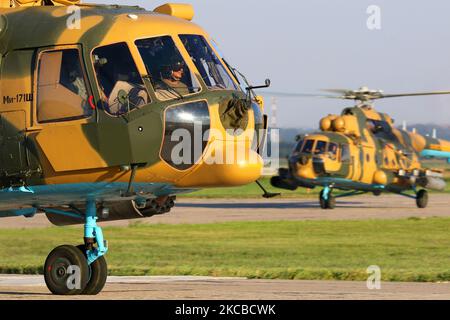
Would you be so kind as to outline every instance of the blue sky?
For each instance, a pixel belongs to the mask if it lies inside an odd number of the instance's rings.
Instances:
[[[450,1],[390,0],[319,0],[303,1],[281,0],[229,0],[225,1],[209,0],[193,0],[188,2],[194,5],[196,13],[194,22],[204,27],[219,44],[229,62],[242,71],[255,84],[263,83],[265,78],[270,78],[273,84],[271,90],[276,91],[314,93],[323,88],[342,88],[355,89],[363,85],[390,93],[436,90],[450,90]],[[450,96],[441,96],[383,100],[377,103],[377,110],[390,113],[397,122],[450,124]],[[321,116],[331,113],[338,113],[351,102],[323,99],[296,99],[278,98],[278,121],[280,127],[316,127]],[[381,30],[369,31],[366,23],[369,16],[366,11],[370,4],[381,8]],[[136,4],[151,10],[165,1],[101,1],[84,2]],[[270,95],[265,100],[270,107]]]

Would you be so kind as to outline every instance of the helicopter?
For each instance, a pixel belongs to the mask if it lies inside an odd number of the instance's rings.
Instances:
[[[83,243],[79,246],[63,245],[51,251],[44,264],[44,276],[47,287],[55,295],[96,295],[103,289],[107,276],[106,254],[109,247],[98,222],[144,218],[167,213],[175,206],[176,195],[204,188],[238,186],[255,182],[261,175],[263,164],[261,155],[268,123],[263,99],[255,94],[254,89],[270,87],[270,80],[261,86],[252,86],[231,67],[221,54],[217,45],[204,29],[193,23],[194,9],[190,4],[164,4],[151,11],[135,6],[82,4],[76,0],[0,0],[0,218],[22,216],[28,219],[43,213],[55,226],[84,225]],[[227,162],[211,161],[242,144],[240,151],[245,156],[235,160],[227,157]],[[77,269],[78,281],[73,280]]]
[[[446,94],[450,94],[446,91],[394,94],[386,94],[380,90],[372,90],[367,87],[363,87],[357,90],[330,89],[333,95],[295,94],[273,93],[275,95],[295,97],[314,97],[353,100],[357,102],[355,106],[344,109],[340,115],[328,115],[320,120],[320,131],[297,137],[296,143],[288,159],[289,168],[281,168],[278,175],[271,178],[272,186],[283,189],[292,190],[302,187],[312,189],[321,186],[319,201],[321,209],[334,209],[336,205],[336,198],[346,197],[369,193],[379,196],[383,193],[392,193],[415,199],[418,209],[427,207],[429,196],[426,189],[443,190],[446,186],[442,170],[426,168],[421,163],[421,157],[430,157],[446,159],[450,164],[450,142],[398,129],[394,125],[394,121],[388,114],[377,112],[374,108],[373,102],[379,99]],[[341,194],[333,195],[333,190],[343,190]],[[408,191],[413,191],[414,195],[409,194]]]

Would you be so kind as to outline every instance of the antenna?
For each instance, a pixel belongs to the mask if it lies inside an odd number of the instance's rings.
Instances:
[[[404,120],[402,123],[402,129],[403,131],[407,131],[407,122]]]

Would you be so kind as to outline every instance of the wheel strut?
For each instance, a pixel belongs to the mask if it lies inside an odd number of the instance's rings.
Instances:
[[[106,241],[104,239],[102,229],[97,224],[97,210],[95,201],[91,200],[87,202],[86,211],[86,217],[84,229],[84,240],[86,248],[86,252],[87,260],[88,264],[90,265],[96,260],[100,257],[105,255],[108,249]],[[96,243],[98,247],[94,248],[94,243]]]
[[[328,186],[325,186],[323,190],[321,192],[319,198],[320,205],[322,209],[334,209],[336,204],[336,201],[335,197],[331,194],[332,192],[332,188]]]

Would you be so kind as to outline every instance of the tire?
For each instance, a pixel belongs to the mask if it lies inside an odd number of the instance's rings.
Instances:
[[[325,209],[324,210],[328,208],[327,201],[328,200],[325,200],[323,196],[324,192],[323,189],[320,193],[319,197],[319,201],[321,209]]]
[[[380,196],[381,196],[382,192],[383,191],[377,190],[375,191],[373,191],[373,195],[377,197]]]
[[[417,207],[422,209],[427,207],[429,198],[428,196],[428,192],[425,190],[421,190],[417,193],[416,198],[416,203]]]
[[[335,209],[336,205],[336,198],[330,194],[327,201],[327,209]]]
[[[105,257],[101,256],[90,265],[88,267],[89,278],[85,288],[82,293],[84,295],[96,295],[100,293],[104,287],[106,283],[107,277],[107,265]],[[86,256],[86,251],[84,245],[80,245],[76,248],[82,253],[85,258]]]
[[[336,198],[330,193],[327,200],[324,199],[324,191],[322,190],[319,197],[320,207],[323,209],[334,209],[336,206]]]
[[[76,246],[64,245],[56,248],[50,252],[45,262],[44,269],[44,276],[45,282],[48,288],[53,294],[60,295],[78,295],[82,293],[88,283],[89,271],[87,261],[85,257]],[[68,283],[71,279],[68,278],[72,276],[68,269],[71,266],[75,266],[79,268],[79,277],[80,275],[79,284],[75,278],[73,283]],[[72,287],[68,284],[75,285],[72,289]]]

